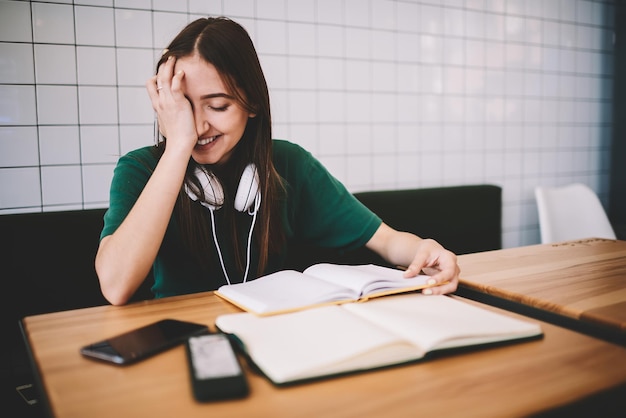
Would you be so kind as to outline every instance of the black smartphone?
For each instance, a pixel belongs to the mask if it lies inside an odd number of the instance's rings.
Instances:
[[[204,402],[245,397],[249,392],[247,381],[230,341],[226,335],[221,333],[193,336],[187,339],[186,348],[193,395],[197,401]]]
[[[104,361],[119,365],[126,365],[146,358],[182,343],[190,336],[209,332],[207,325],[172,319],[165,319],[147,325],[85,346],[80,349],[80,353],[86,357]]]

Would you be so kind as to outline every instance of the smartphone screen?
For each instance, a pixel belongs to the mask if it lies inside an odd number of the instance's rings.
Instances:
[[[82,355],[91,358],[105,361],[121,365],[129,364],[148,357],[184,342],[188,337],[209,332],[206,325],[172,319],[166,319],[85,346],[80,349]]]
[[[191,357],[191,364],[195,379],[201,380],[214,379],[240,375],[243,374],[237,359],[228,339],[222,334],[210,334],[212,335],[197,336],[189,338],[188,343],[188,352]]]
[[[186,347],[193,394],[196,400],[203,402],[208,401],[238,398],[244,397],[248,394],[249,390],[246,378],[241,368],[232,346],[226,335],[220,333],[190,337],[187,341]]]

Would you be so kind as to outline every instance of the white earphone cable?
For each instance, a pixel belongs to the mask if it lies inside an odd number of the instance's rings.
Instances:
[[[253,216],[252,222],[248,236],[246,269],[243,279],[244,284],[246,282],[249,270],[250,264],[251,241],[258,210],[260,206],[260,194],[257,194],[255,198],[254,205],[254,209],[251,213],[249,208],[248,213]]]
[[[225,276],[227,282],[230,286],[231,283],[225,267],[220,248],[218,242],[215,230],[215,223],[213,209],[209,209],[210,212],[212,224],[212,232],[214,240],[218,253],[218,254],[223,272]]]

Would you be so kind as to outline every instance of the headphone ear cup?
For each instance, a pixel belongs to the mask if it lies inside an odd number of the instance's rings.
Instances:
[[[259,179],[258,172],[254,164],[249,164],[244,170],[241,177],[234,202],[234,206],[237,211],[242,212],[250,209],[256,200],[259,193]]]
[[[223,189],[219,181],[212,172],[207,171],[200,167],[196,167],[194,173],[199,181],[204,192],[204,200],[200,200],[200,203],[207,208],[211,210],[219,209],[224,204],[224,194]],[[185,183],[185,190],[188,196],[195,201],[199,200],[200,195],[193,190]]]

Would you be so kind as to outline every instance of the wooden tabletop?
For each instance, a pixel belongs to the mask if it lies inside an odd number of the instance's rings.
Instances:
[[[459,257],[461,272],[461,287],[508,301],[530,307],[569,320],[568,324],[580,325],[609,331],[626,340],[626,241],[593,238],[553,244],[545,244],[463,255]]]
[[[210,292],[137,303],[119,307],[105,306],[26,317],[22,322],[25,338],[46,394],[50,412],[57,417],[230,417],[295,417],[433,416],[470,418],[529,416],[542,411],[564,406],[600,393],[623,393],[626,387],[626,348],[547,323],[541,323],[545,334],[543,339],[453,354],[413,364],[280,388],[245,367],[251,390],[247,399],[203,404],[195,402],[192,396],[184,348],[180,346],[133,365],[121,367],[84,359],[79,353],[80,346],[165,318],[174,318],[204,323],[214,330],[214,321],[217,315],[238,310]],[[606,405],[605,399],[598,407]]]

